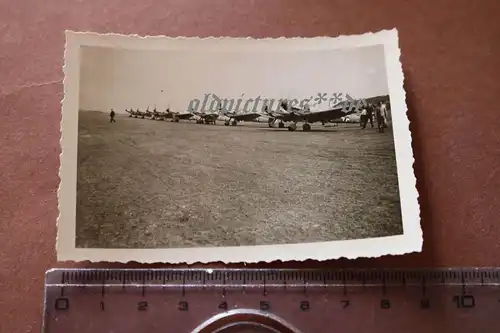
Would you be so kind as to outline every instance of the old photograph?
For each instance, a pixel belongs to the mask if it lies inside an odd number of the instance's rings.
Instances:
[[[196,38],[146,37],[70,32],[66,33],[64,97],[62,104],[62,130],[57,253],[59,260],[166,262],[256,262],[263,261],[375,257],[386,254],[401,254],[421,250],[422,238],[409,128],[397,31],[389,30],[357,36],[261,39],[243,38]]]

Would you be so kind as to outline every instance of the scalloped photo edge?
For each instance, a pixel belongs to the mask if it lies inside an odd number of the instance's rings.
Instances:
[[[127,35],[66,31],[66,43],[64,55],[64,96],[62,102],[61,141],[58,199],[59,215],[57,221],[57,257],[59,261],[125,262],[185,264],[218,262],[231,263],[249,263],[283,261],[325,260],[343,258],[372,258],[387,255],[399,255],[421,251],[423,242],[416,180],[413,167],[414,161],[411,136],[407,114],[406,95],[403,87],[404,75],[400,59],[401,53],[396,29],[357,35],[332,37],[254,38],[211,37],[207,38]],[[78,130],[80,104],[80,47],[90,47],[150,51],[206,52],[213,49],[218,51],[261,52],[271,53],[278,49],[282,52],[324,52],[374,46],[383,45],[392,121],[392,131],[393,135],[403,233],[397,235],[356,239],[306,242],[285,244],[227,246],[132,248],[93,248],[76,246],[77,218]],[[109,110],[102,110],[105,118],[107,119]],[[192,128],[210,125],[193,125]],[[314,132],[304,133],[303,138]]]

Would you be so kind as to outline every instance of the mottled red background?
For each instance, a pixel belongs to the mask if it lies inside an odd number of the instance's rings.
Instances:
[[[201,1],[173,0],[169,1],[151,0],[134,1],[102,0],[87,1],[29,0],[18,1],[0,0],[0,180],[0,332],[39,332],[41,322],[44,272],[49,268],[64,266],[56,262],[55,252],[57,205],[56,189],[58,185],[60,101],[63,97],[62,72],[65,30],[108,32],[145,35],[228,36],[317,36],[361,33],[396,27],[399,32],[413,143],[425,241],[423,253],[370,260],[292,263],[286,266],[474,266],[500,266],[500,205],[499,201],[500,177],[496,170],[500,157],[500,141],[498,99],[500,91],[500,20],[496,16],[500,11],[500,1],[440,0],[403,1],[399,0],[327,0],[323,1],[235,0]]]

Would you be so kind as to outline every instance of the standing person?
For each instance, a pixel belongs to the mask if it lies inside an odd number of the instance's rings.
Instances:
[[[377,123],[378,132],[381,133],[385,132],[384,131],[385,125],[385,120],[382,114],[382,109],[381,107],[377,107],[375,110],[376,119]]]
[[[360,125],[362,129],[364,129],[366,128],[367,120],[368,120],[367,116],[367,112],[366,108],[363,108],[361,112],[360,119]]]
[[[373,121],[373,117],[374,109],[373,104],[369,104],[367,107],[367,122],[369,121],[372,129],[374,126]]]
[[[388,115],[387,108],[386,104],[383,102],[382,101],[380,106],[381,112],[381,114],[384,120],[384,127],[387,128]]]
[[[111,109],[110,114],[110,123],[113,123],[117,121],[113,118],[115,118],[115,113],[113,109]]]

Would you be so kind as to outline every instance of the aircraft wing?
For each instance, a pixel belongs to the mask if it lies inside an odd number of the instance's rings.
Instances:
[[[256,113],[251,113],[247,114],[242,114],[229,116],[232,118],[238,121],[251,121],[256,119],[261,116],[260,114]]]
[[[196,112],[192,112],[196,115],[202,117],[210,117],[216,115],[216,113],[212,113]]]
[[[209,113],[211,114],[198,113],[200,114],[196,114],[200,117],[204,119],[207,119],[214,120],[218,118],[219,114]]]
[[[301,121],[305,120],[306,115],[302,113],[290,112],[273,112],[268,115],[274,118],[281,120],[285,122],[294,121]]]
[[[329,121],[337,119],[339,119],[350,114],[355,113],[355,111],[346,112],[341,108],[334,108],[336,109],[331,109],[322,111],[312,112],[303,114],[302,117],[308,122],[312,123],[322,121]]]
[[[189,119],[193,117],[194,115],[191,113],[186,113],[182,114],[177,114],[177,117],[180,119]]]

